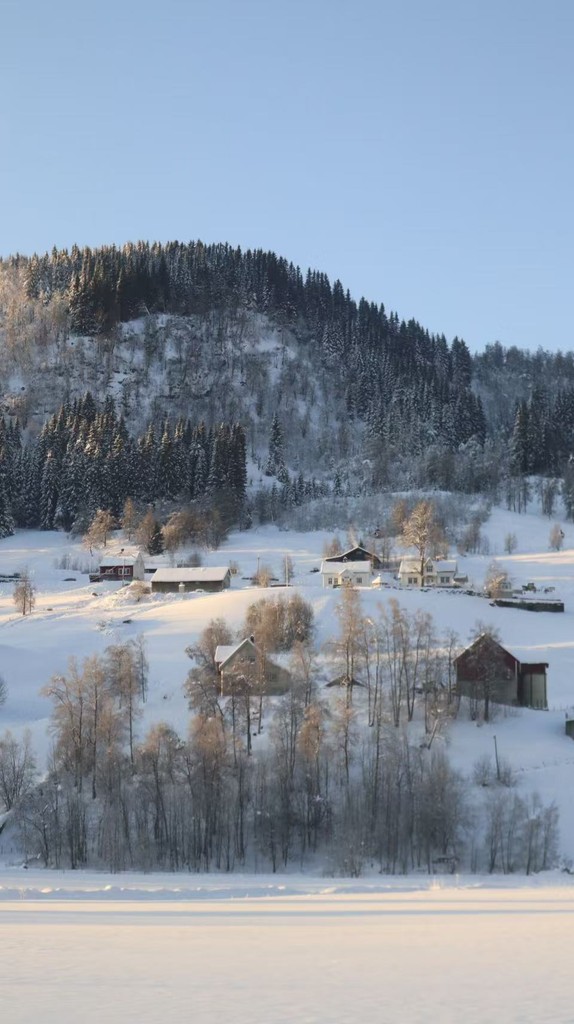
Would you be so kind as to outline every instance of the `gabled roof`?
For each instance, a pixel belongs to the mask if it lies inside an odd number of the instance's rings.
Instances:
[[[520,664],[519,659],[510,651],[497,641],[494,637],[487,633],[482,633],[477,637],[454,659],[454,663],[466,656],[479,647],[485,645],[491,649],[495,648],[510,658],[518,665]]]
[[[351,574],[356,573],[370,573],[370,567],[368,563],[364,561],[347,562],[322,560],[320,572],[324,574],[341,575],[346,571]]]
[[[399,574],[406,572],[420,573],[420,560],[411,557],[407,557],[402,559],[399,566]]]
[[[343,674],[325,684],[327,688],[342,687],[353,687],[357,686],[362,688],[366,687],[364,683],[354,677],[350,677],[345,674]]]
[[[215,650],[214,659],[216,664],[220,670],[224,668],[228,661],[238,653],[241,649],[248,645],[255,652],[255,643],[249,636],[236,644],[232,645],[218,645]]]
[[[99,560],[99,567],[112,567],[119,566],[134,565],[137,559],[141,557],[141,552],[124,553],[118,552],[119,553],[101,556]]]
[[[453,559],[426,559],[424,564],[425,574],[438,573],[442,572],[457,573],[457,561]],[[399,573],[407,572],[420,573],[421,560],[412,556],[407,556],[402,559],[399,568]]]
[[[532,672],[544,670],[549,667],[549,663],[545,662],[538,662],[534,663],[522,662],[510,651],[488,634],[481,633],[471,644],[454,659],[455,664],[460,660],[482,644],[485,644],[491,648],[497,648],[499,652],[511,659],[516,665],[517,671],[526,672],[530,671]]]
[[[344,552],[338,553],[336,555],[328,556],[323,560],[327,561],[338,562],[340,561],[351,560],[350,556],[359,551],[364,553],[370,561],[371,558],[379,562],[379,557],[374,553],[369,551],[360,545],[356,545]]]
[[[199,567],[169,568],[161,567],[157,569],[152,578],[152,582],[167,582],[171,583],[176,582],[218,582],[223,581],[230,572],[229,567],[225,566],[217,567]]]

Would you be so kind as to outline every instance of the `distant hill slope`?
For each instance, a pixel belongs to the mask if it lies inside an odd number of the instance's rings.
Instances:
[[[473,360],[463,340],[430,334],[414,320],[405,321],[371,302],[353,300],[341,283],[312,270],[304,277],[298,267],[268,251],[242,251],[226,245],[137,243],[118,248],[56,250],[42,256],[15,256],[0,262],[0,398],[4,413],[16,417],[34,435],[59,405],[89,391],[101,402],[110,395],[132,431],[142,430],[148,420],[185,418],[215,427],[220,421],[243,423],[251,458],[260,471],[265,466],[274,416],[282,427],[287,468],[294,473],[323,475],[336,488],[427,485],[472,490],[492,489],[505,474],[560,472],[574,447],[574,362],[571,356],[523,353],[493,344]]]

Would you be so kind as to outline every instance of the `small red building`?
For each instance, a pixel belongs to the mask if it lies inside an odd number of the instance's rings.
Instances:
[[[487,691],[490,702],[507,705],[543,709],[547,709],[547,675],[548,663],[522,663],[512,654],[487,633],[483,633],[455,659],[457,686],[460,694],[474,699],[482,699]]]
[[[100,559],[99,572],[99,578],[104,581],[113,581],[132,582],[132,580],[145,580],[145,565],[141,552],[128,553],[120,552],[105,556]]]

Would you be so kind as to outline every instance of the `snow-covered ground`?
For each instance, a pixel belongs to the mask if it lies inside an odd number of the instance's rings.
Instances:
[[[71,1021],[152,1024],[167,1018],[213,1024],[231,1020],[238,1024],[350,1024],[386,1021],[414,1022],[565,1022],[571,1020],[570,945],[574,914],[574,880],[561,872],[535,877],[429,877],[336,879],[291,873],[283,876],[108,875],[104,873],[24,870],[16,853],[0,844],[0,947],[2,951],[0,1014],[10,1024]],[[221,550],[205,557],[210,565],[238,561],[239,572],[230,592],[213,595],[165,595],[135,604],[118,585],[90,584],[81,572],[54,567],[65,551],[85,562],[87,554],[61,534],[26,532],[0,542],[0,574],[29,567],[39,592],[34,613],[24,618],[14,610],[11,584],[0,584],[0,671],[8,683],[9,700],[0,710],[0,730],[30,728],[42,763],[49,750],[49,704],[39,691],[72,657],[81,658],[143,633],[150,663],[149,697],[139,731],[162,718],[183,733],[189,714],[181,688],[190,665],[184,650],[214,616],[239,629],[248,605],[263,593],[242,580],[265,562],[280,576],[283,556],[290,555],[295,565],[294,585],[314,607],[319,645],[335,633],[338,594],[322,589],[318,572],[326,533],[294,534],[269,527],[233,535]],[[496,510],[484,528],[494,554],[502,551],[506,533],[516,532],[519,547],[513,556],[498,556],[517,584],[551,585],[566,604],[564,615],[492,608],[487,600],[458,593],[405,591],[393,586],[360,590],[365,614],[375,617],[380,603],[394,596],[407,609],[431,611],[439,631],[455,629],[464,643],[479,619],[498,628],[504,644],[522,659],[549,661],[549,712],[503,711],[491,724],[478,726],[462,716],[437,743],[447,743],[450,758],[465,771],[497,741],[500,754],[513,765],[521,794],[536,790],[561,808],[561,850],[574,859],[574,746],[564,733],[564,709],[574,703],[574,528],[567,527],[564,552],[548,551],[549,520]],[[479,589],[491,556],[458,559]]]
[[[326,532],[292,533],[270,526],[232,535],[219,551],[209,553],[204,561],[215,566],[235,559],[240,569],[230,591],[219,594],[161,595],[135,604],[118,584],[89,584],[82,572],[54,567],[65,552],[85,563],[88,554],[63,534],[26,531],[0,541],[0,574],[28,567],[39,591],[33,615],[23,617],[15,611],[10,583],[0,584],[0,671],[8,684],[9,700],[0,710],[0,731],[7,727],[17,733],[29,726],[42,765],[50,748],[49,703],[39,692],[54,673],[65,671],[69,657],[81,658],[143,633],[150,663],[149,699],[138,731],[142,736],[151,723],[162,719],[183,732],[189,715],[182,688],[190,663],[184,651],[213,617],[225,618],[233,628],[239,628],[249,604],[266,592],[253,587],[243,578],[253,574],[259,563],[270,565],[278,577],[282,576],[282,559],[289,554],[295,566],[294,585],[314,607],[319,645],[331,638],[337,629],[335,611],[340,596],[322,588],[320,575],[311,571],[319,566]],[[564,735],[564,709],[574,704],[574,527],[567,525],[563,552],[550,552],[547,538],[552,522],[535,514],[518,515],[496,508],[482,530],[490,539],[491,555],[459,557],[459,565],[479,589],[493,554],[508,571],[517,585],[532,581],[539,587],[553,587],[565,603],[565,614],[541,613],[491,607],[486,599],[453,592],[403,590],[398,585],[360,590],[365,614],[376,617],[379,605],[393,596],[410,611],[421,608],[432,613],[439,631],[455,628],[464,644],[479,619],[499,629],[503,644],[524,661],[548,661],[549,712],[503,710],[491,724],[478,726],[462,717],[436,742],[446,742],[453,762],[466,772],[481,754],[493,755],[495,735],[500,755],[514,767],[523,794],[536,789],[546,801],[554,799],[560,808],[561,848],[566,856],[574,859],[574,791],[571,782],[574,765],[574,743]],[[510,532],[516,533],[517,549],[512,556],[502,554],[505,536]]]
[[[351,882],[332,885],[323,879],[240,877],[224,881],[167,880],[161,876],[109,878],[98,876],[63,876],[17,877],[2,872],[0,876],[0,947],[2,951],[0,1011],[9,1024],[59,1024],[70,1021],[152,1024],[162,1020],[189,1020],[197,1024],[294,1024],[377,1024],[382,1021],[488,1024],[541,1024],[571,1021],[570,951],[574,912],[574,883],[557,875],[549,886],[493,881],[482,887],[474,880],[450,879],[424,886],[408,878],[398,884]]]

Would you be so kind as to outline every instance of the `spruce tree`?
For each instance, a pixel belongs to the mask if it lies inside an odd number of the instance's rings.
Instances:
[[[14,520],[9,499],[6,490],[4,476],[0,471],[0,538],[12,536],[14,532]]]
[[[46,461],[42,475],[40,494],[40,524],[42,529],[47,530],[53,530],[55,523],[55,515],[58,503],[59,491],[59,470],[54,456],[49,452]]]
[[[276,476],[283,483],[287,475],[284,456],[284,445],[283,432],[278,419],[277,413],[275,413],[273,418],[270,435],[269,446],[269,452],[265,470],[265,474],[269,476]]]

